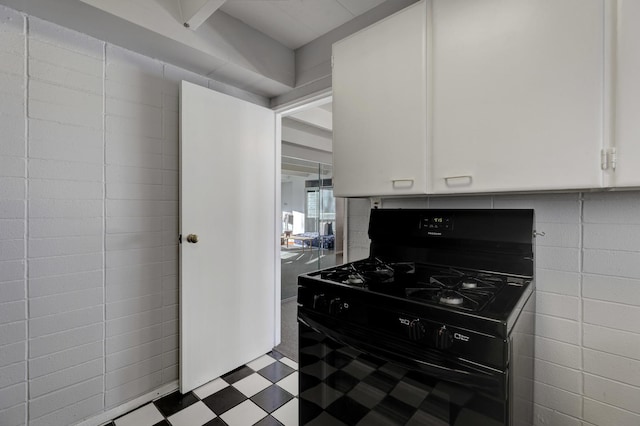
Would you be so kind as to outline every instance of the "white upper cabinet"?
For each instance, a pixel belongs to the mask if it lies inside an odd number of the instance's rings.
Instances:
[[[358,196],[424,194],[427,189],[427,162],[426,123],[427,119],[426,74],[426,6],[423,0],[333,45],[333,179],[335,196]]]
[[[515,0],[434,0],[432,14],[432,106],[430,166],[433,193],[486,192],[596,188],[604,185],[599,156],[603,147],[604,53],[604,0],[557,0],[549,1]],[[640,35],[637,23],[629,19],[627,25],[629,32],[628,49]],[[638,105],[638,86],[636,81],[627,101]],[[636,140],[640,121],[636,119],[633,124]],[[638,51],[633,65],[638,75]],[[404,67],[398,67],[397,72],[401,77]],[[422,155],[421,151],[414,151],[415,156]],[[637,113],[638,107],[627,112]],[[636,182],[640,173],[636,169]]]
[[[614,113],[615,167],[613,171],[611,160],[605,173],[609,179],[608,183],[612,186],[624,187],[631,186],[640,187],[640,1],[634,0],[618,0],[617,19],[616,74]]]

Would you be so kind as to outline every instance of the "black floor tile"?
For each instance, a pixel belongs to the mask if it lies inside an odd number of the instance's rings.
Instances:
[[[279,421],[270,415],[264,418],[254,425],[255,426],[284,426]]]
[[[281,359],[285,356],[280,353],[277,351],[274,350],[268,353],[268,355],[269,355],[273,358],[277,360]]]
[[[332,352],[323,359],[326,363],[338,369],[340,369],[352,362],[352,358],[338,352]]]
[[[305,424],[309,422],[318,416],[323,412],[323,409],[317,405],[309,401],[302,399],[298,399],[299,409],[299,418],[300,424]]]
[[[176,391],[153,402],[156,406],[165,417],[168,417],[198,401],[198,398],[190,392],[183,395],[178,391]]]
[[[382,360],[378,358],[368,354],[360,354],[357,358],[361,361],[375,368],[377,368],[385,364],[385,361]]]
[[[406,424],[416,411],[416,408],[409,405],[391,396],[386,396],[375,408],[376,411],[398,424]]]
[[[153,425],[154,426],[171,426],[171,424],[165,419]]]
[[[333,388],[338,390],[343,393],[347,393],[358,384],[359,380],[347,373],[341,370],[338,370],[329,376],[325,379],[325,383],[329,386]]]
[[[285,390],[274,384],[261,391],[250,398],[255,403],[264,410],[271,413],[292,399],[293,399],[293,395],[285,391]]]
[[[258,371],[258,373],[269,380],[274,383],[282,379],[295,371],[294,369],[278,361],[277,361],[269,365]]]
[[[220,417],[216,417],[216,418],[204,424],[203,426],[227,426],[227,423],[223,421]]]
[[[227,383],[232,384],[254,373],[254,371],[250,368],[245,365],[235,369],[230,372],[220,377],[225,380]]]
[[[244,401],[248,399],[246,396],[232,386],[229,386],[205,398],[203,401],[216,415],[220,415]]]
[[[311,375],[304,373],[299,369],[299,392],[301,393],[305,391],[318,385],[321,381],[321,380]]]
[[[299,364],[302,365],[310,365],[322,359],[322,358],[315,355],[300,353],[299,356]]]
[[[369,409],[347,396],[343,396],[327,407],[326,411],[339,420],[349,425],[353,425],[359,422],[369,411]]]
[[[388,393],[398,384],[398,380],[386,373],[382,372],[378,370],[373,372],[362,381],[386,393]]]

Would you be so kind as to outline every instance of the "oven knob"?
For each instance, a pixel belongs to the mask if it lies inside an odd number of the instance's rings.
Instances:
[[[313,309],[315,310],[322,311],[326,310],[327,300],[326,301],[326,296],[323,294],[318,294],[313,296]]]
[[[339,298],[335,298],[330,301],[329,308],[329,313],[334,315],[338,315],[343,314],[347,311],[349,307],[348,303],[344,302]]]
[[[453,337],[451,332],[444,325],[438,329],[435,334],[435,341],[434,341],[436,349],[447,349],[451,347],[453,342]]]
[[[409,336],[410,340],[414,341],[418,341],[422,340],[425,336],[426,332],[424,325],[420,321],[419,319],[415,319],[409,323]]]

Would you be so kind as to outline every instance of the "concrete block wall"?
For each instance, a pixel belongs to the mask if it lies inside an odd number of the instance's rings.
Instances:
[[[104,312],[103,277],[104,262],[103,203],[104,198],[103,165],[104,161],[102,80],[104,56],[104,47],[100,42],[60,30],[42,21],[29,20],[26,57],[27,71],[27,201],[27,267],[28,289],[28,416],[31,425],[72,423],[100,410],[103,405],[104,332],[102,323]]]
[[[383,208],[534,208],[536,217],[536,230],[546,234],[536,238],[536,264],[535,393],[535,424],[541,426],[638,426],[640,422],[640,216],[640,192],[630,192],[438,197],[426,197],[382,200]],[[368,256],[369,241],[366,233],[370,201],[365,200],[349,200],[349,260]]]
[[[178,135],[179,83],[182,79],[266,106],[268,100],[0,6],[0,206],[0,425],[70,425],[92,417],[174,382],[178,376]]]
[[[26,41],[24,23],[20,16],[14,13],[0,13],[0,100],[0,183],[0,424],[20,424],[25,417],[27,394],[26,374],[27,366],[26,352],[27,348],[26,249],[26,178],[25,107],[24,92],[26,88],[25,67],[25,45]]]

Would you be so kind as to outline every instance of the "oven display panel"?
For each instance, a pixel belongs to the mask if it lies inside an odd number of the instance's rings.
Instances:
[[[429,215],[422,218],[421,228],[430,231],[449,231],[453,229],[454,223],[452,217],[448,216],[440,215]]]

